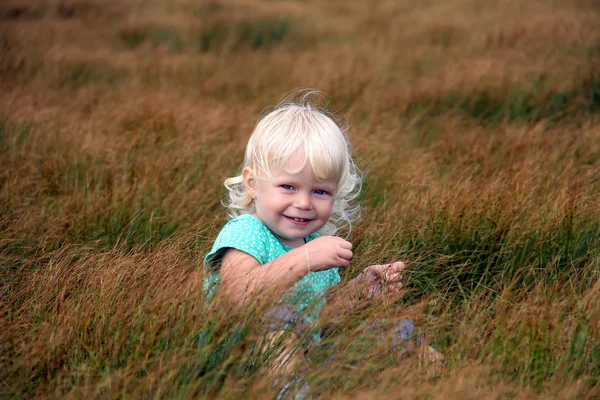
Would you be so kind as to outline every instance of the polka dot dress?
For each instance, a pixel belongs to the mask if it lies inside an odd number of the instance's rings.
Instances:
[[[224,253],[227,248],[234,248],[244,252],[255,258],[261,266],[268,263],[283,255],[293,249],[280,242],[260,220],[251,214],[244,214],[228,222],[223,228],[216,239],[211,251],[207,254],[204,260],[205,267],[211,271],[204,283],[205,291],[210,299],[218,286],[220,264]],[[305,318],[309,323],[315,319],[325,304],[325,296],[330,288],[340,282],[340,277],[337,267],[324,271],[310,273],[300,280],[282,300],[283,304],[292,304]],[[308,242],[320,236],[315,233],[305,238]]]

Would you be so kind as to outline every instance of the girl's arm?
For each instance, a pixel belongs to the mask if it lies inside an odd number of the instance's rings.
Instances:
[[[221,264],[221,275],[220,284],[224,293],[238,304],[244,306],[253,297],[279,299],[283,294],[310,271],[315,272],[326,270],[332,268],[347,267],[352,257],[351,243],[335,236],[324,236],[313,240],[302,246],[292,250],[280,257],[261,266],[255,258],[244,252],[231,248],[226,251]]]
[[[223,291],[229,298],[241,306],[245,305],[248,300],[257,296],[261,298],[279,298],[292,286],[306,275],[308,271],[306,258],[303,253],[295,249],[273,261],[261,266],[255,258],[239,250],[231,248],[226,251],[221,264],[221,275],[220,284]]]

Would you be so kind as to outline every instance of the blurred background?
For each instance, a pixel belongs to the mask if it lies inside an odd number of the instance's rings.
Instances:
[[[323,101],[348,132],[365,179],[362,195],[363,217],[348,235],[357,255],[343,279],[350,279],[365,265],[402,259],[409,265],[404,298],[375,312],[409,315],[421,325],[430,341],[446,355],[447,362],[433,372],[415,359],[391,364],[381,349],[339,351],[335,362],[304,371],[317,396],[396,397],[401,389],[406,397],[471,398],[593,397],[599,395],[600,357],[599,265],[600,255],[600,3],[595,0],[413,1],[209,0],[0,0],[0,268],[2,307],[0,343],[1,392],[18,397],[123,397],[266,396],[275,391],[240,345],[233,345],[230,361],[218,363],[208,357],[222,337],[200,347],[193,337],[211,321],[223,321],[217,312],[201,305],[202,259],[225,220],[223,180],[238,170],[247,140],[260,114],[294,89],[309,87],[323,91]],[[232,371],[232,364],[254,367]]]

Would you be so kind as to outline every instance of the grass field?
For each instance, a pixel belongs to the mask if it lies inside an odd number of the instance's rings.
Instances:
[[[202,259],[225,221],[223,180],[237,171],[247,140],[260,113],[291,90],[305,86],[320,89],[347,129],[366,179],[361,198],[364,214],[349,236],[355,250],[354,262],[342,275],[348,281],[366,265],[404,259],[408,266],[403,298],[365,306],[356,315],[345,317],[331,335],[333,345],[316,354],[313,363],[300,367],[316,398],[522,399],[600,398],[600,3],[595,0],[554,1],[396,0],[355,1],[277,0],[124,0],[1,0],[0,9],[0,392],[4,398],[107,398],[274,397],[278,390],[265,375],[267,363],[252,349],[252,330],[242,330],[236,342],[228,335],[241,319],[252,325],[252,318],[202,304]],[[409,316],[421,326],[425,339],[446,355],[443,365],[425,365],[415,354],[399,361],[382,345],[369,345],[357,322],[387,316]],[[213,355],[227,349],[222,360]]]

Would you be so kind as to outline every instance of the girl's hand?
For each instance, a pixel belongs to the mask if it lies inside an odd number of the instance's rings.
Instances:
[[[333,268],[346,267],[349,265],[352,258],[352,244],[344,239],[334,236],[322,236],[311,241],[300,248],[307,254],[307,268],[310,262],[310,272],[317,272]]]
[[[405,264],[399,261],[391,264],[379,265],[372,265],[366,268],[354,279],[358,285],[358,290],[368,299],[385,295],[393,295],[398,294],[402,286],[401,280],[405,269]]]

